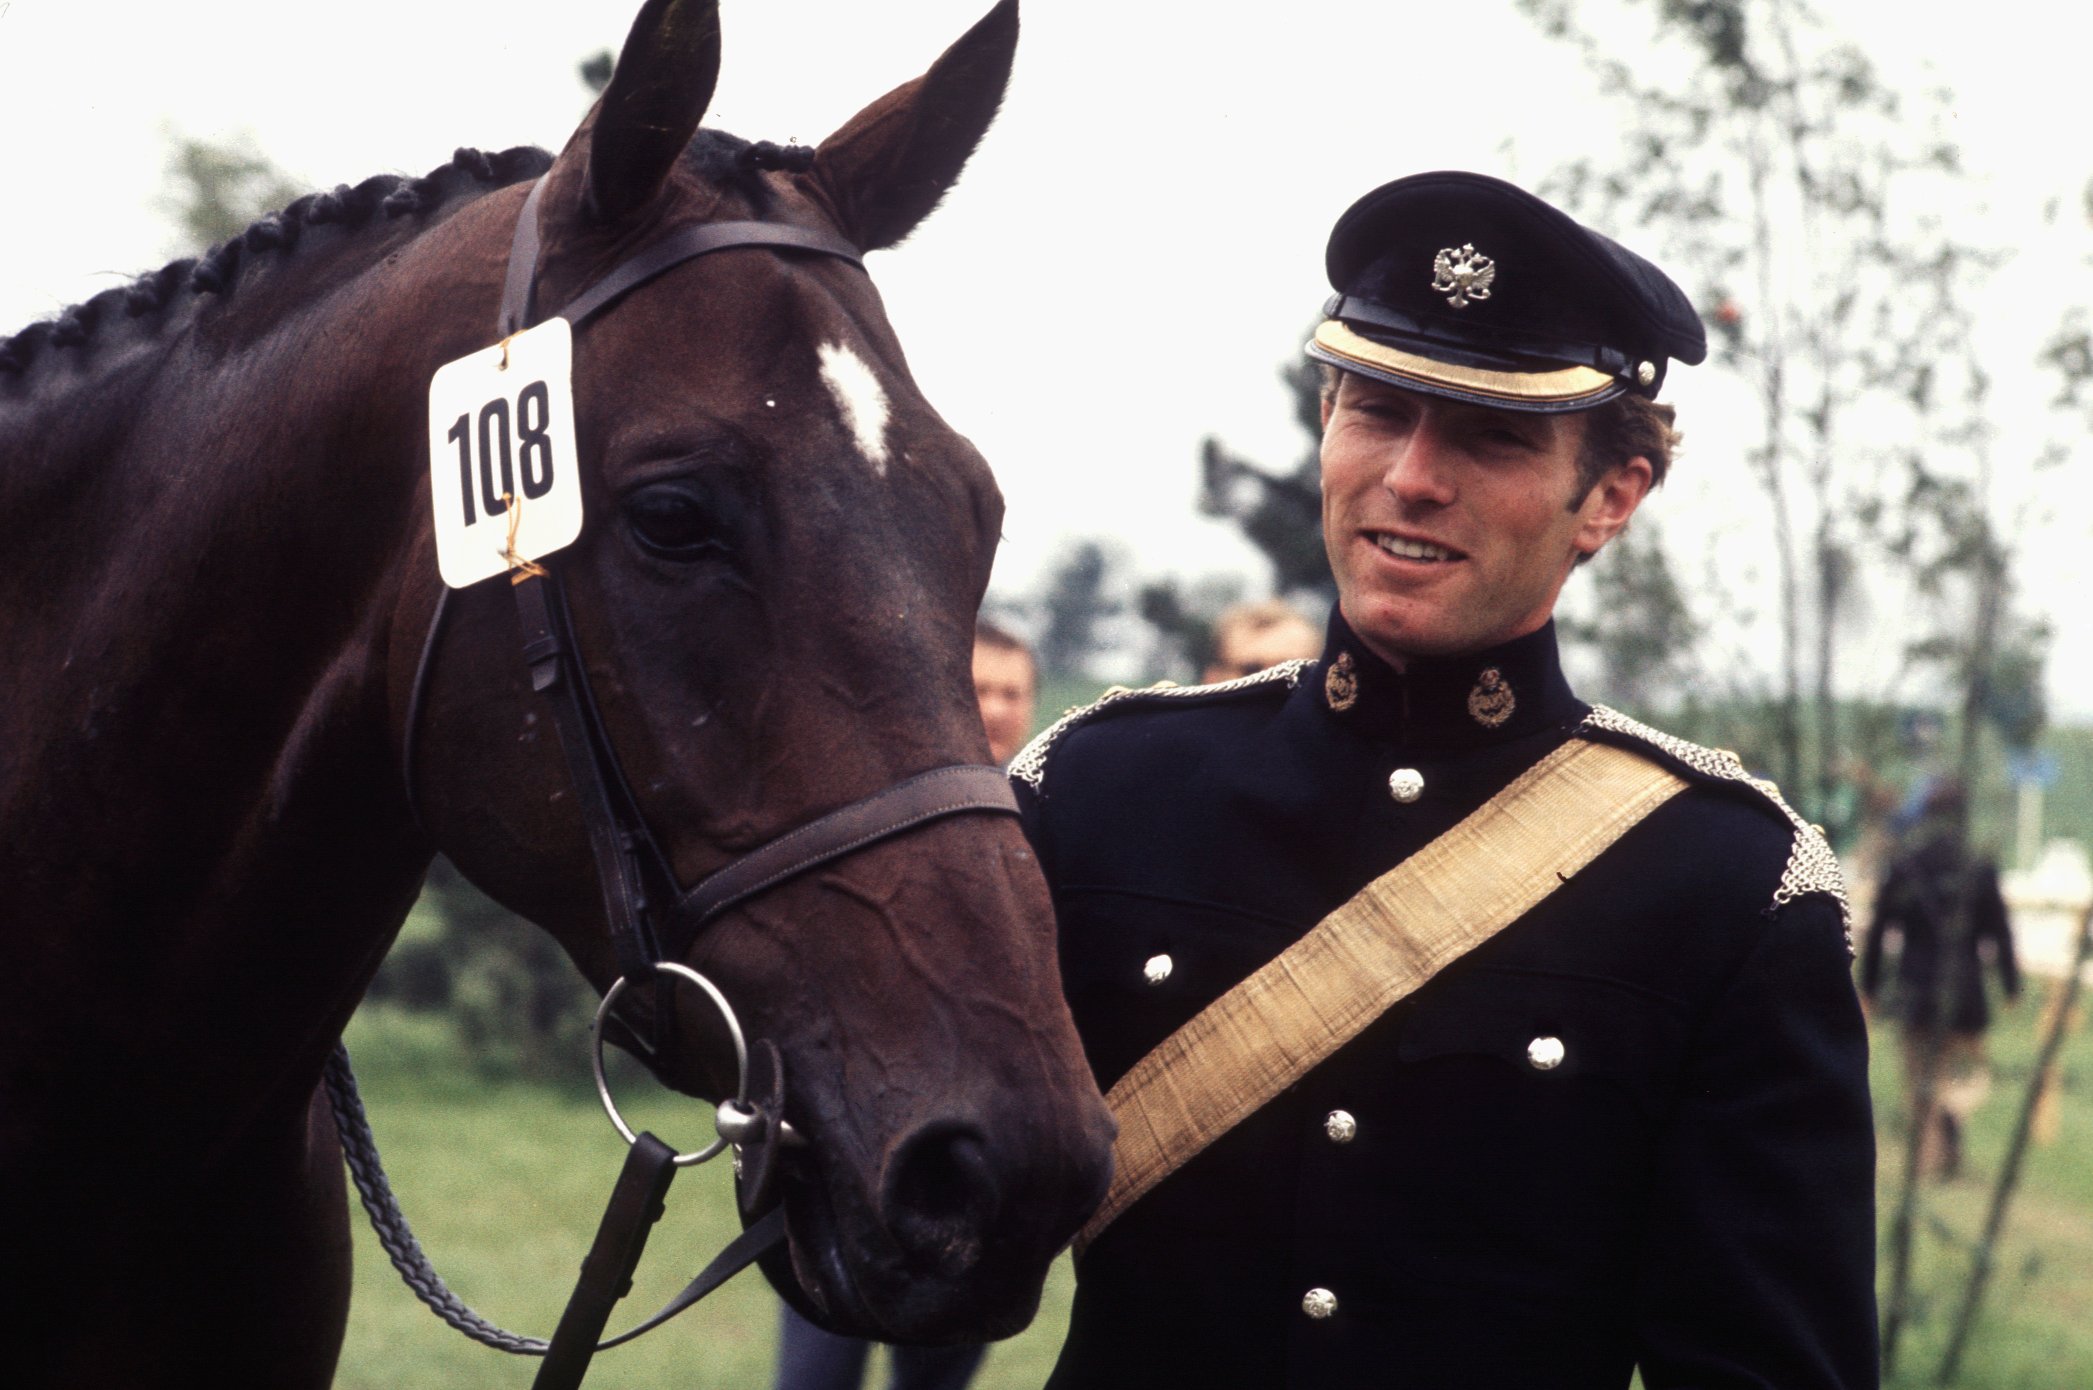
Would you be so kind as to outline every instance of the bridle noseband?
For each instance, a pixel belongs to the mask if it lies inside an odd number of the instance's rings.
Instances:
[[[599,1089],[601,1024],[619,992],[629,989],[651,992],[650,1029],[657,1043],[664,1036],[674,994],[658,985],[664,968],[702,983],[739,1041],[739,1024],[715,987],[675,961],[701,927],[741,903],[807,871],[935,820],[958,814],[1018,814],[1006,775],[996,767],[961,763],[921,772],[780,835],[685,889],[635,799],[590,686],[557,562],[550,560],[509,571],[532,689],[548,699],[589,843],[620,972],[598,1013]],[[567,1312],[551,1343],[505,1349],[545,1350],[538,1386],[578,1384],[616,1297],[604,1293],[629,1276],[678,1156],[650,1134],[631,1135],[604,1091],[605,1104],[630,1144],[626,1168]],[[835,257],[863,268],[859,248],[826,231],[757,220],[689,226],[633,254],[578,294],[558,313],[576,329],[628,292],[685,260],[731,248],[766,247]],[[757,1043],[768,1073],[752,1102],[745,1055],[738,1095],[719,1109],[722,1139],[736,1148],[744,1214],[753,1218],[767,1203],[775,1146],[785,1138],[782,1061],[774,1044]],[[541,244],[537,221],[548,174],[529,191],[513,234],[498,323],[502,340],[530,327]],[[664,1321],[784,1237],[775,1208],[758,1220],[663,1312],[628,1336]],[[401,768],[410,807],[420,821],[414,779],[418,724],[451,590],[442,588],[422,647],[406,709]],[[650,882],[665,891],[665,903],[649,896]],[[627,1025],[642,1048],[649,1041]],[[614,1263],[625,1274],[606,1279]]]

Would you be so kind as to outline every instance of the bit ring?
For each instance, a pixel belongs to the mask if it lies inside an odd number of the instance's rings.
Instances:
[[[697,986],[709,997],[727,1026],[735,1054],[737,1073],[735,1101],[745,1107],[748,1075],[747,1046],[737,1016],[721,991],[708,978],[681,963],[663,960],[655,963],[656,972],[666,973]],[[591,1024],[591,1057],[594,1080],[598,1096],[613,1126],[629,1145],[636,1142],[637,1135],[621,1115],[610,1091],[604,1065],[604,1024],[614,1004],[629,982],[621,975],[603,995]],[[677,1153],[671,1161],[677,1167],[695,1166],[715,1157],[729,1146],[724,1135],[701,1149]]]

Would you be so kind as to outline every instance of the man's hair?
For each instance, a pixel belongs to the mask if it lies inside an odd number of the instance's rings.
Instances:
[[[1577,486],[1567,505],[1574,511],[1607,472],[1635,456],[1645,457],[1652,467],[1652,488],[1663,484],[1682,436],[1675,426],[1675,407],[1666,403],[1659,403],[1630,392],[1582,414],[1585,424],[1577,465]],[[1328,405],[1335,399],[1344,371],[1326,363],[1320,363],[1322,400]]]
[[[1585,429],[1579,455],[1577,489],[1569,504],[1573,511],[1606,473],[1636,456],[1648,459],[1652,472],[1651,488],[1663,485],[1682,434],[1675,428],[1676,408],[1630,392],[1584,413]]]
[[[975,636],[975,645],[997,650],[1013,651],[1023,656],[1036,669],[1036,658],[1028,644],[1004,628],[986,618],[977,617]]]

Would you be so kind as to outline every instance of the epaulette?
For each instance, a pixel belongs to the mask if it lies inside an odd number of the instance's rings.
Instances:
[[[1044,776],[1046,758],[1058,739],[1109,709],[1126,708],[1154,702],[1181,702],[1220,698],[1282,682],[1290,690],[1297,684],[1302,671],[1315,663],[1310,658],[1286,662],[1230,681],[1188,686],[1164,680],[1145,688],[1111,687],[1092,703],[1073,708],[1039,734],[1014,757],[1007,770],[1009,776],[1039,791]]]
[[[1793,830],[1792,848],[1771,905],[1776,909],[1808,894],[1825,893],[1837,903],[1850,955],[1854,946],[1850,904],[1839,861],[1819,827],[1807,823],[1790,807],[1773,781],[1752,776],[1734,752],[1707,748],[1662,732],[1603,705],[1594,705],[1576,733],[1640,746],[1658,755],[1662,761],[1701,781],[1734,785],[1753,793],[1786,818]]]

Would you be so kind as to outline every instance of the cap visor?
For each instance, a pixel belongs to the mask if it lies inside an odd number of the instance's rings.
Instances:
[[[1532,373],[1493,370],[1446,362],[1410,353],[1361,336],[1339,320],[1327,320],[1320,325],[1306,350],[1312,358],[1392,384],[1466,402],[1539,413],[1567,412],[1594,407],[1625,393],[1626,384],[1593,368],[1576,365]]]

